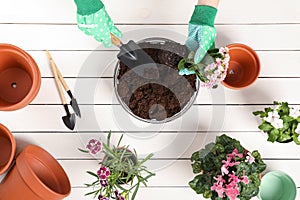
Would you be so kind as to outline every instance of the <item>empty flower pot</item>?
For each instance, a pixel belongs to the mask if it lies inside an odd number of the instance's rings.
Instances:
[[[16,149],[16,143],[14,138],[12,134],[4,125],[0,124],[0,174],[2,174],[6,172],[10,166],[13,161],[15,155]]]
[[[41,83],[41,78],[40,71],[36,63],[32,57],[27,53],[23,50],[15,46],[8,44],[0,44],[0,108],[1,111],[11,111],[20,109],[26,106],[31,103],[38,93]]]
[[[236,89],[236,90],[245,88],[249,86],[256,81],[259,75],[260,71],[260,61],[258,56],[254,50],[248,46],[247,46],[243,44],[232,44],[226,47],[230,48],[229,49],[230,60],[229,65],[229,66],[225,80],[223,81],[223,85],[231,89]]]
[[[69,180],[64,170],[55,159],[47,152],[41,148],[33,145],[29,145],[18,155],[15,166],[11,170],[4,179],[0,185],[0,200],[18,200],[22,199],[31,200],[60,200],[65,198],[70,194],[71,188]]]

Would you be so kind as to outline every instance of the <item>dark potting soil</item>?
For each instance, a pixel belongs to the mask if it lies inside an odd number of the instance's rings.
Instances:
[[[180,112],[183,107],[187,105],[191,98],[197,90],[196,85],[196,75],[183,76],[179,75],[177,66],[180,60],[188,55],[188,50],[185,45],[169,41],[163,44],[158,44],[142,43],[138,45],[144,49],[147,54],[157,63],[159,73],[159,77],[151,80],[142,77],[133,72],[132,70],[122,63],[121,62],[117,79],[119,80],[117,87],[117,91],[121,99],[131,110],[134,114],[144,119],[155,119],[159,121],[169,118]],[[152,72],[144,72],[148,74]]]

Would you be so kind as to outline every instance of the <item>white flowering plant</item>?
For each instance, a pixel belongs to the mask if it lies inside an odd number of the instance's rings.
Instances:
[[[300,110],[296,108],[291,107],[287,102],[276,102],[275,100],[273,108],[269,107],[264,109],[264,111],[257,111],[252,113],[256,116],[260,116],[262,122],[258,128],[264,132],[268,134],[268,141],[275,143],[274,142],[276,141],[280,143],[285,143],[293,141],[298,145],[300,145],[300,142],[298,138],[300,133]]]
[[[208,50],[207,53],[200,63],[196,63],[194,62],[195,52],[190,52],[188,58],[184,58],[179,62],[178,67],[179,70],[181,74],[190,74],[195,73],[200,80],[201,81],[201,85],[202,87],[211,88],[217,88],[218,84],[222,82],[225,78],[227,73],[228,68],[230,59],[229,53],[229,49],[226,47],[220,47],[222,48],[217,48]]]

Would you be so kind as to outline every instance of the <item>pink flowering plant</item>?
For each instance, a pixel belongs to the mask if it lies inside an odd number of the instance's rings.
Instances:
[[[187,71],[194,72],[200,80],[201,81],[201,85],[202,87],[211,88],[217,88],[218,84],[222,82],[225,78],[227,73],[230,58],[229,53],[229,49],[226,47],[221,47],[220,49],[216,49],[218,48],[208,50],[207,53],[200,63],[195,63],[194,60],[195,52],[190,52],[188,58],[184,58],[180,61],[178,65],[178,69],[181,71]],[[189,75],[189,72],[185,73]]]
[[[86,146],[86,149],[78,149],[82,152],[87,153],[94,155],[103,153],[103,157],[102,160],[99,164],[99,168],[96,172],[88,171],[86,172],[96,179],[90,184],[85,184],[85,186],[93,188],[93,191],[86,194],[87,195],[92,195],[96,198],[100,200],[130,200],[128,199],[134,200],[138,191],[139,187],[142,185],[146,187],[149,178],[155,175],[155,174],[147,170],[146,166],[143,164],[150,159],[154,154],[147,155],[144,159],[140,160],[138,159],[136,151],[130,151],[128,146],[120,146],[123,135],[119,139],[117,146],[112,145],[110,144],[111,132],[107,136],[107,143],[104,143],[100,140],[95,139],[91,139]],[[131,192],[132,194],[130,198]]]
[[[191,158],[193,171],[196,175],[193,180],[189,182],[190,187],[198,194],[202,194],[206,198],[210,198],[213,200],[248,200],[257,195],[259,191],[260,182],[260,174],[266,169],[266,165],[262,160],[258,151],[248,152],[240,143],[240,142],[225,135],[218,136],[215,143],[211,143],[205,146],[205,148],[193,153]]]
[[[258,128],[264,132],[268,134],[268,141],[273,142],[278,141],[276,142],[284,143],[294,141],[298,145],[300,145],[300,142],[298,138],[300,133],[300,110],[289,106],[288,102],[274,102],[273,108],[269,107],[266,108],[262,111],[257,111],[252,113],[256,116],[260,116],[262,122]]]

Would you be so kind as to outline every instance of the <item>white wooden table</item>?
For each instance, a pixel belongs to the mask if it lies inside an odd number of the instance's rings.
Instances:
[[[121,133],[125,133],[124,144],[129,144],[143,155],[154,151],[155,156],[148,164],[150,168],[155,170],[156,176],[150,180],[148,188],[142,188],[138,195],[137,200],[170,199],[202,199],[188,187],[188,183],[193,177],[189,159],[192,153],[215,139],[215,136],[225,133],[241,141],[244,146],[250,150],[258,149],[268,166],[268,170],[282,170],[291,175],[300,188],[300,147],[294,144],[273,144],[266,141],[266,137],[258,129],[259,120],[252,115],[253,111],[262,109],[275,101],[287,101],[292,104],[300,105],[299,86],[300,80],[300,0],[281,1],[275,0],[257,0],[247,1],[235,0],[221,1],[216,21],[217,37],[217,47],[236,42],[247,44],[255,49],[261,58],[262,70],[259,78],[253,86],[240,91],[234,91],[221,87],[214,91],[201,90],[195,103],[182,118],[162,126],[150,126],[134,121],[128,127],[120,118],[123,112],[115,99],[113,88],[113,72],[116,61],[117,49],[103,49],[96,41],[80,32],[76,27],[75,6],[72,0],[0,0],[0,42],[13,44],[22,48],[30,53],[38,63],[42,76],[42,85],[38,96],[30,105],[20,111],[0,113],[0,121],[12,131],[16,139],[19,150],[28,144],[36,144],[46,149],[60,162],[69,176],[72,186],[72,191],[69,200],[91,199],[82,195],[91,189],[85,189],[83,184],[91,181],[85,170],[97,170],[98,166],[96,161],[88,155],[80,153],[77,148],[82,147],[89,138],[99,136],[104,137],[110,129],[114,132],[114,141]],[[174,37],[178,35],[180,42],[184,42],[184,37],[187,33],[187,24],[197,0],[105,0],[106,7],[112,18],[127,37],[137,40],[151,36]],[[69,131],[63,124],[60,117],[65,114],[61,104],[44,50],[52,50],[52,55],[75,94],[82,110],[83,119],[78,122],[77,131]],[[87,91],[82,91],[82,86],[91,90],[91,96],[85,96]],[[173,31],[173,35],[168,35],[168,31]]]

